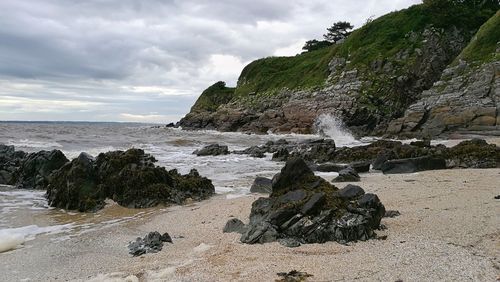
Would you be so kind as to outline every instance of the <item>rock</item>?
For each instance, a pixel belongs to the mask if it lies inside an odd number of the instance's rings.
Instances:
[[[354,162],[350,164],[349,163],[349,167],[353,168],[357,173],[364,173],[369,172],[371,164],[371,162],[367,161],[363,162],[363,161],[361,162]]]
[[[330,163],[325,163],[317,166],[315,169],[320,172],[338,172],[341,170],[346,168],[348,166],[346,165]]]
[[[167,242],[172,243],[171,237],[168,233],[164,233],[162,236],[159,232],[155,231],[148,234],[143,238],[138,237],[135,241],[129,243],[128,247],[129,253],[134,256],[138,256],[142,255],[146,253],[156,253],[162,250],[164,244],[162,243]]]
[[[264,158],[267,151],[266,148],[262,148],[258,146],[253,146],[244,150],[239,151],[235,151],[232,153],[239,154],[247,154],[251,156],[251,157],[260,158]]]
[[[47,189],[47,196],[49,205],[70,210],[75,209],[81,211],[94,211],[103,207],[105,198],[109,198],[123,206],[133,208],[144,208],[158,205],[181,204],[188,200],[200,201],[207,198],[215,193],[215,189],[210,180],[200,176],[196,170],[192,170],[188,175],[181,175],[175,170],[168,171],[164,168],[155,166],[156,161],[151,155],[145,154],[143,150],[137,149],[130,149],[126,151],[116,151],[99,154],[96,160],[84,153],[52,174],[49,179]]]
[[[338,196],[343,199],[348,200],[350,200],[354,198],[357,198],[365,194],[365,192],[361,187],[356,185],[348,184],[348,185],[338,191]]]
[[[395,210],[387,210],[384,215],[384,218],[393,218],[401,215],[399,211]]]
[[[233,219],[228,220],[224,228],[223,229],[223,233],[232,233],[234,232],[242,234],[246,232],[247,229],[244,223],[240,220],[236,218],[231,218]]]
[[[409,173],[427,170],[446,169],[446,161],[442,158],[437,158],[426,156],[422,157],[412,158],[391,160],[387,161],[383,164],[381,169],[384,174]]]
[[[295,247],[299,247],[301,244],[298,240],[291,238],[285,238],[283,239],[279,239],[278,242],[282,245],[286,247],[295,248]]]
[[[479,139],[473,139],[471,140],[463,141],[451,148],[448,148],[444,153],[448,168],[495,168],[500,167],[500,148],[494,144],[488,144],[485,140]]]
[[[376,195],[370,194],[365,194],[361,188],[345,188],[341,191],[323,179],[313,174],[303,159],[289,159],[279,174],[273,178],[272,192],[268,198],[259,198],[253,203],[247,231],[241,236],[241,242],[250,244],[271,242],[279,240],[281,244],[294,246],[305,243],[322,243],[328,241],[346,242],[360,240],[366,240],[375,236],[374,230],[378,228],[385,209]]]
[[[282,278],[276,280],[276,282],[294,282],[307,281],[308,276],[309,277],[310,277],[314,276],[305,272],[301,272],[294,270],[291,271],[287,273],[286,272],[278,273],[276,274]]]
[[[289,156],[289,152],[287,148],[281,148],[273,154],[272,159],[274,161],[285,161],[287,160]]]
[[[493,198],[495,199],[500,199],[500,195],[498,195]]]
[[[338,176],[331,181],[335,182],[355,182],[360,181],[360,177],[358,173],[351,167],[348,167],[340,171]]]
[[[193,154],[195,154],[198,156],[212,156],[225,155],[229,154],[228,146],[223,146],[217,144],[213,144],[206,146],[199,150],[194,151]]]
[[[22,151],[15,151],[14,146],[9,146],[0,144],[0,184],[13,184],[13,176],[17,169],[18,170],[27,154]]]
[[[69,162],[69,161],[60,150],[44,151],[46,150],[28,154],[23,160],[19,168],[15,171],[9,184],[17,186],[19,188],[42,189],[46,189],[48,179],[50,174]]]
[[[268,178],[262,177],[257,177],[254,181],[250,189],[250,192],[253,193],[263,193],[267,194],[271,193],[272,189],[272,180]]]

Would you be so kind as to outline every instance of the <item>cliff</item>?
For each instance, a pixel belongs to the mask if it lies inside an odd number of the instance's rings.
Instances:
[[[495,13],[500,6],[497,1],[465,1],[431,1],[383,16],[354,31],[344,42],[330,47],[290,57],[270,57],[254,61],[244,68],[239,78],[236,88],[227,88],[221,81],[204,91],[192,109],[179,123],[184,128],[209,128],[223,131],[282,132],[312,133],[316,118],[322,114],[331,114],[341,118],[349,127],[360,135],[405,134],[409,133],[437,135],[447,131],[427,131],[422,126],[429,116],[429,104],[436,101],[425,100],[433,89],[441,85],[439,81],[454,67],[462,65],[464,61],[470,61],[471,74],[478,74],[483,67],[498,63],[498,55],[488,57],[492,48],[498,54],[496,47],[499,25]],[[416,122],[410,118],[418,111],[423,112],[422,118]],[[466,83],[457,87],[463,89],[470,85]],[[482,39],[485,33],[489,34],[486,40]]]

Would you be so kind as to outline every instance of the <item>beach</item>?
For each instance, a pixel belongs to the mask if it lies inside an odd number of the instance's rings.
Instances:
[[[500,217],[499,201],[493,198],[499,194],[500,169],[458,169],[419,172],[411,174],[385,175],[378,173],[364,174],[359,184],[368,192],[377,193],[387,210],[397,210],[402,214],[394,218],[384,218],[381,223],[388,228],[377,232],[379,239],[342,245],[335,242],[320,244],[306,244],[296,248],[288,248],[276,243],[248,245],[239,242],[239,233],[222,233],[223,226],[230,218],[235,217],[247,222],[252,202],[262,195],[252,195],[230,199],[220,195],[206,201],[185,206],[172,206],[155,215],[142,217],[124,224],[83,234],[73,238],[55,243],[41,236],[24,247],[11,252],[1,254],[0,267],[6,281],[229,281],[273,281],[279,278],[276,273],[297,270],[313,275],[307,281],[398,281],[494,281],[500,274]],[[128,254],[127,243],[151,231],[167,232],[172,236],[173,244],[166,244],[160,253],[134,257]]]

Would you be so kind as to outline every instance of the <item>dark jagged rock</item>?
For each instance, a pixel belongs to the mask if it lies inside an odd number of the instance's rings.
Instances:
[[[262,158],[265,157],[265,153],[267,152],[267,149],[263,147],[256,146],[252,146],[244,150],[234,151],[233,152],[233,153],[238,154],[247,154],[251,156],[252,157],[258,158]]]
[[[382,172],[385,174],[410,173],[421,171],[430,170],[446,169],[446,163],[445,159],[441,158],[437,158],[426,156],[422,157],[402,159],[398,159],[386,161],[382,166]]]
[[[348,167],[340,171],[338,176],[331,181],[335,182],[355,182],[360,181],[360,177],[358,173],[352,167]]]
[[[365,194],[365,192],[361,187],[356,185],[348,184],[348,185],[338,191],[338,196],[343,199],[348,200],[359,197]]]
[[[500,148],[494,144],[488,144],[485,140],[479,139],[473,139],[471,140],[463,141],[457,145],[446,150],[444,156],[447,161],[447,167],[452,168],[493,168],[500,167]]]
[[[263,193],[267,194],[271,193],[272,189],[272,180],[268,178],[262,177],[257,177],[254,181],[250,189],[250,192],[253,193]]]
[[[44,189],[46,188],[49,175],[60,168],[69,161],[60,150],[44,151],[28,154],[23,160],[19,168],[15,171],[9,184],[17,186],[19,188]]]
[[[28,153],[21,151],[15,151],[14,146],[9,146],[0,144],[0,184],[12,184],[13,175],[17,169],[21,166],[22,162]]]
[[[272,159],[274,161],[285,161],[288,159],[289,155],[289,150],[286,148],[283,148],[279,149],[273,154]]]
[[[215,190],[210,180],[200,176],[196,170],[192,170],[188,175],[181,175],[175,170],[168,171],[164,168],[155,166],[156,160],[150,155],[139,149],[130,149],[126,151],[116,151],[99,154],[95,161],[85,153],[81,155],[50,176],[47,188],[47,197],[51,206],[82,211],[93,211],[102,208],[105,199],[109,198],[126,207],[135,208],[143,208],[150,207],[160,204],[181,204],[190,199],[199,201],[207,198],[214,194]]]
[[[365,194],[362,189],[349,188],[340,190],[323,179],[316,176],[302,159],[292,159],[287,162],[282,170],[273,179],[272,194],[267,198],[260,198],[253,203],[247,231],[241,237],[241,242],[250,244],[272,242],[280,240],[284,242],[313,243],[322,243],[328,241],[346,242],[360,240],[365,240],[374,237],[374,230],[378,228],[381,219],[385,212],[385,208],[375,194]]]
[[[211,144],[199,150],[194,151],[193,154],[195,154],[198,156],[212,156],[225,155],[229,154],[228,146],[221,145],[217,144]]]
[[[279,279],[275,281],[279,282],[297,282],[306,281],[308,277],[310,277],[314,276],[305,272],[301,272],[296,270],[293,270],[287,273],[286,272],[278,273],[276,274],[282,278]]]
[[[244,223],[240,220],[236,218],[231,218],[233,219],[228,220],[223,230],[224,233],[232,233],[234,232],[242,234],[246,232],[247,229]]]
[[[135,241],[129,243],[128,248],[131,255],[135,256],[139,256],[148,253],[156,253],[162,250],[164,242],[172,243],[172,239],[168,233],[164,233],[162,236],[158,231],[148,233],[144,238],[137,237]]]
[[[401,215],[399,211],[395,210],[387,210],[385,213],[384,217],[387,218],[393,218]]]

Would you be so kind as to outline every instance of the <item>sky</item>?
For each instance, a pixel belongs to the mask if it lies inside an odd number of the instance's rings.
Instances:
[[[375,18],[392,11],[402,9],[421,2],[420,0],[373,0],[351,1],[329,0],[254,0],[250,1],[238,0],[72,0],[1,0],[0,5],[0,120],[38,120],[150,122],[159,123],[175,122],[187,113],[202,91],[213,83],[221,80],[233,87],[243,67],[255,59],[271,56],[292,56],[300,52],[306,40],[321,39],[327,28],[337,21],[348,21],[358,28],[370,17]]]

